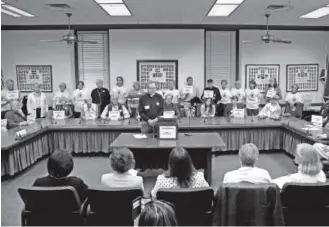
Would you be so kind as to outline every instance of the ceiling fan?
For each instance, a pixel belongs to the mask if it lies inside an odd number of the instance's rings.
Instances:
[[[98,43],[95,41],[91,41],[79,40],[76,35],[75,36],[71,29],[71,19],[72,13],[66,13],[66,14],[68,18],[68,34],[62,36],[62,38],[58,40],[40,40],[40,42],[66,42],[67,44],[71,44],[75,42],[83,43],[96,44]]]
[[[293,42],[291,41],[283,40],[275,37],[270,34],[269,31],[269,20],[270,14],[265,14],[266,20],[266,34],[261,36],[261,40],[257,41],[242,41],[242,43],[267,43],[265,44],[271,43],[275,43],[290,44]]]

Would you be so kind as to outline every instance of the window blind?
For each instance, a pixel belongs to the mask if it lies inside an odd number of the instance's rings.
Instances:
[[[206,34],[206,79],[213,79],[215,87],[220,87],[220,81],[225,79],[229,83],[228,87],[232,87],[235,80],[236,74],[236,61],[235,56],[236,52],[235,48],[235,32],[225,31],[207,31]]]
[[[101,79],[104,81],[104,87],[109,88],[109,52],[108,31],[78,31],[77,36],[79,40],[88,41],[96,41],[98,44],[93,44],[81,42],[78,42],[78,60],[79,80],[85,82],[85,88],[91,90],[96,87],[96,80]]]

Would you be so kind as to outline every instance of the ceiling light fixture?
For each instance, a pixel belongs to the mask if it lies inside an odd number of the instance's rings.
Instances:
[[[1,12],[10,16],[17,17],[22,17],[20,15],[12,12],[8,10],[1,8]]]
[[[329,15],[329,5],[327,5],[327,6],[319,8],[319,9],[313,11],[301,16],[300,18],[315,19],[320,18],[324,16]]]
[[[123,4],[123,0],[94,0],[99,4],[121,4],[119,3]]]
[[[238,5],[240,4],[245,0],[217,0],[216,4],[229,4],[229,5],[233,4],[236,5],[234,4]]]
[[[215,16],[226,17],[230,15],[240,4],[244,2],[244,0],[217,0],[216,2],[208,13],[207,17],[208,16]]]
[[[131,14],[129,10],[128,9],[125,4],[100,4],[100,5],[109,15],[114,16],[131,16]]]
[[[33,17],[35,16],[27,12],[22,10],[10,5],[4,4],[6,5],[4,5],[1,7],[7,8],[7,9],[23,16],[29,17]]]

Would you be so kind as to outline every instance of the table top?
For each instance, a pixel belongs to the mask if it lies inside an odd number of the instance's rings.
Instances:
[[[134,119],[119,121],[89,120],[72,119],[58,120],[56,124],[52,124],[50,120],[44,119],[37,119],[36,123],[26,126],[22,126],[13,128],[6,131],[1,131],[1,150],[7,150],[15,146],[19,145],[32,138],[46,132],[53,131],[111,131],[124,132],[139,131],[142,123],[138,122]],[[285,128],[292,131],[309,138],[315,142],[321,142],[328,143],[328,141],[320,141],[315,139],[315,135],[323,133],[328,133],[328,129],[321,129],[317,131],[309,131],[311,136],[306,134],[307,130],[304,129],[306,124],[311,124],[309,122],[295,118],[288,118],[284,117],[279,121],[270,120],[270,119],[261,120],[256,117],[248,117],[240,119],[230,119],[226,117],[216,117],[216,118],[205,120],[201,118],[182,118],[178,120],[179,129],[188,130],[189,128],[192,130],[201,130],[210,132],[214,130],[223,130],[246,129],[273,128]],[[15,133],[25,128],[27,132],[27,136],[19,140],[15,140]]]
[[[221,138],[218,133],[178,133],[178,140],[158,140],[157,138],[153,138],[152,134],[147,135],[147,138],[136,139],[134,136],[137,133],[122,133],[116,138],[110,146],[114,148],[114,147],[119,148],[117,147],[139,148],[147,149],[164,148],[184,147],[185,148],[211,148],[215,147],[221,149],[227,147]]]

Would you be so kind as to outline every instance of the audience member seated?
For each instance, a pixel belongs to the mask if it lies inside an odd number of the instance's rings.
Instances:
[[[257,147],[253,144],[251,143],[247,143],[249,144],[244,144],[239,150],[239,158],[241,167],[238,169],[233,171],[227,172],[224,176],[223,183],[237,183],[241,182],[260,183],[270,183],[271,179],[270,175],[267,170],[262,169],[254,166],[259,157],[259,151]]]
[[[145,205],[145,207],[141,213],[139,219],[138,227],[139,226],[178,226],[177,220],[174,208],[168,203],[167,203],[163,201],[154,200],[156,201],[151,201]]]
[[[37,83],[33,86],[34,91],[28,95],[27,106],[28,114],[34,117],[35,118],[44,118],[46,115],[48,111],[48,106],[47,99],[45,93],[41,92],[41,85]]]
[[[169,93],[165,96],[165,100],[163,106],[164,112],[169,111],[175,112],[174,113],[174,115],[178,117],[179,119],[180,115],[180,111],[178,105],[179,104],[173,103],[173,97],[171,93]]]
[[[143,182],[143,177],[137,176],[137,172],[133,169],[135,165],[135,161],[133,153],[127,148],[116,148],[110,156],[110,163],[111,169],[115,172],[101,175],[101,183],[109,187],[140,187],[144,191]]]
[[[231,99],[232,95],[230,91],[227,87],[228,83],[226,80],[222,80],[221,83],[221,87],[220,91],[221,97],[220,103],[217,111],[219,116],[224,116],[225,109],[227,105],[231,103]]]
[[[216,110],[216,106],[213,103],[213,102],[212,98],[206,98],[204,102],[205,103],[201,105],[201,117],[206,118],[213,118],[215,115]]]
[[[210,187],[209,186],[204,177],[204,173],[196,171],[191,158],[188,152],[183,148],[178,147],[173,149],[169,155],[168,168],[167,172],[158,176],[154,187],[151,192],[152,198],[156,198],[157,191],[161,188],[177,188],[175,187],[186,188]]]
[[[71,154],[65,151],[59,150],[55,150],[52,154],[48,160],[47,165],[48,172],[48,176],[39,178],[33,183],[33,186],[46,187],[54,187],[71,186],[75,188],[80,198],[81,203],[85,200],[88,187],[83,180],[77,177],[73,176],[68,176],[72,171],[74,167],[74,163]]]
[[[279,105],[277,97],[274,96],[269,99],[271,101],[265,105],[265,106],[260,112],[258,116],[260,119],[264,119],[267,118],[275,120],[279,120],[281,116],[281,106]]]
[[[246,105],[247,115],[250,116],[257,116],[259,113],[259,107],[260,91],[258,90],[256,82],[254,80],[250,80],[249,83],[249,87],[246,91]]]
[[[320,158],[315,148],[311,145],[304,143],[297,145],[295,161],[298,165],[298,172],[296,173],[281,177],[273,180],[273,182],[277,184],[281,189],[285,183],[291,182],[296,183],[315,183],[326,182],[326,178],[325,174],[322,170],[322,165],[320,161]]]
[[[265,98],[266,102],[270,102],[271,98],[275,97],[277,100],[281,100],[282,98],[282,93],[280,88],[277,82],[276,78],[271,78],[268,85],[265,89]]]
[[[127,97],[128,99],[128,109],[131,115],[131,117],[134,117],[138,116],[138,106],[140,97],[144,95],[145,93],[141,88],[140,83],[139,81],[135,81],[133,84],[133,89],[130,90]]]
[[[98,108],[97,104],[93,103],[91,98],[88,98],[84,100],[85,104],[84,102],[83,108],[81,113],[81,117],[86,120],[94,120],[98,118]]]
[[[20,99],[20,91],[15,89],[14,81],[11,79],[7,80],[6,81],[6,88],[2,88],[1,91],[1,111],[11,110],[10,109],[10,101],[13,99]],[[18,92],[18,97],[14,97],[8,94],[12,92]]]
[[[53,99],[53,109],[56,109],[57,104],[58,105],[62,105],[64,99],[67,103],[70,98],[71,98],[69,93],[66,88],[67,88],[67,87],[66,83],[63,82],[59,84],[59,86],[60,90],[55,93]]]
[[[298,118],[302,117],[302,113],[303,109],[302,108],[303,104],[302,98],[299,92],[298,91],[299,88],[297,84],[295,84],[291,86],[292,92],[289,92],[287,95],[285,100],[286,104],[285,110],[284,112],[284,116],[293,116]]]
[[[20,100],[11,100],[10,103],[10,110],[6,111],[4,118],[7,119],[7,126],[8,128],[12,128],[17,126],[21,126],[28,125],[27,119],[21,109],[21,104]]]
[[[221,99],[221,95],[219,89],[217,87],[213,86],[213,81],[212,79],[208,79],[207,82],[207,86],[204,90],[201,96],[201,99],[208,98],[212,98],[214,104],[217,105]],[[204,97],[204,92],[207,91],[213,91],[213,97]]]
[[[124,86],[124,84],[123,77],[120,76],[116,78],[116,82],[117,82],[115,86],[113,87],[111,92],[111,96],[117,96],[118,98],[118,103],[122,105],[126,105],[126,100],[128,93],[127,89]]]
[[[313,144],[313,146],[316,150],[319,155],[320,155],[321,159],[329,160],[329,146],[321,143],[317,143]],[[326,134],[322,134],[324,135],[318,135],[317,138],[320,139],[326,139],[326,140],[328,139],[328,135]]]
[[[85,88],[83,87],[85,86],[83,81],[80,81],[79,80],[77,89],[74,90],[72,94],[72,102],[74,106],[74,117],[76,118],[80,118],[84,103],[84,100],[90,97],[90,92]]]
[[[235,115],[235,110],[240,109],[244,110],[244,116],[246,116],[245,110],[244,108],[244,104],[240,102],[239,101],[239,97],[237,96],[233,96],[230,104],[227,104],[225,108],[224,115],[225,116],[234,117]]]
[[[120,117],[119,115],[119,120],[130,118],[130,115],[126,107],[118,102],[119,101],[119,97],[117,96],[112,96],[112,100],[111,103],[106,106],[103,111],[101,115],[101,117],[102,119],[111,120],[110,117],[110,112],[113,111],[119,111]]]
[[[242,87],[241,89],[241,85],[240,81],[235,81],[234,87],[235,85],[235,87],[231,89],[231,94],[233,98],[235,95],[238,99],[238,101],[237,102],[242,104],[244,103],[245,95],[245,91]]]
[[[178,89],[175,89],[175,82],[174,80],[170,80],[169,82],[169,86],[168,90],[165,90],[164,92],[164,96],[165,98],[168,94],[172,95],[173,99],[172,97],[172,103],[177,104],[175,105],[179,105],[180,103],[180,94]]]

